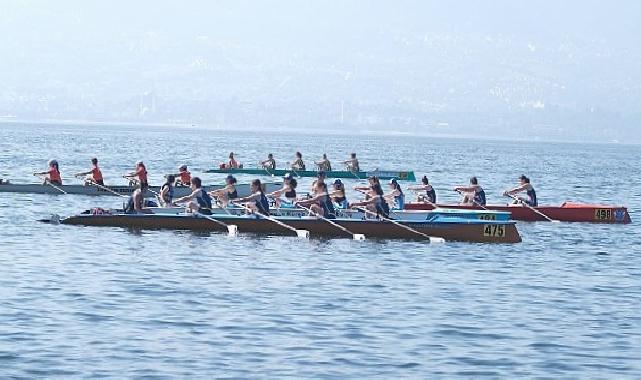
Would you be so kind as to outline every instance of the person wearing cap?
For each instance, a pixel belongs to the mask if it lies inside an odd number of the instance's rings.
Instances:
[[[176,185],[181,186],[190,186],[191,180],[191,174],[188,170],[188,169],[187,165],[182,165],[181,167],[180,165],[178,176],[177,174],[178,179],[176,183]]]
[[[47,171],[39,172],[34,172],[33,175],[35,176],[42,175],[46,175],[44,180],[44,184],[50,183],[56,185],[62,185],[62,181],[58,163],[57,160],[50,160],[48,163],[49,168]]]
[[[124,177],[133,181],[137,181],[141,189],[145,190],[149,187],[148,178],[148,173],[144,164],[142,161],[138,161],[135,166],[135,170],[125,175]]]
[[[523,203],[528,205],[531,207],[538,207],[538,202],[536,192],[534,188],[531,184],[529,178],[522,174],[519,178],[519,185],[511,190],[504,192],[504,196],[514,196],[519,193],[524,192],[526,193],[526,198],[518,197],[515,198],[514,203]]]
[[[209,193],[210,196],[216,198],[221,203],[222,207],[227,207],[230,201],[238,198],[237,190],[235,186],[237,182],[236,178],[231,175],[228,175],[225,180],[225,187],[217,190],[211,191]]]
[[[319,172],[322,171],[326,172],[332,170],[331,167],[331,162],[327,159],[327,154],[323,153],[321,161],[316,161],[315,163]]]
[[[389,184],[391,191],[384,196],[387,202],[394,204],[393,209],[402,210],[404,209],[405,197],[401,188],[401,187],[396,179],[391,179]]]
[[[294,162],[291,163],[291,167],[293,171],[305,171],[306,167],[302,158],[302,153],[300,152],[296,152]]]
[[[272,153],[269,153],[266,160],[260,162],[262,168],[268,170],[268,171],[272,171],[276,169],[276,163],[274,157]]]
[[[348,171],[355,172],[359,172],[360,170],[359,162],[357,158],[356,157],[356,153],[351,153],[350,159],[343,161],[343,164],[345,164]]]
[[[297,183],[296,179],[292,177],[291,173],[286,173],[283,179],[283,187],[267,195],[267,197],[274,199],[275,206],[278,208],[282,207],[284,208],[293,207],[294,203],[297,199],[297,195],[296,191]]]
[[[92,158],[91,161],[92,165],[92,169],[88,171],[75,174],[75,177],[89,176],[85,178],[85,184],[96,184],[104,186],[104,182],[103,178],[102,173],[98,166],[98,158]]]
[[[336,179],[333,184],[333,190],[330,194],[332,201],[336,204],[337,208],[343,209],[347,209],[349,206],[347,199],[344,185],[340,179]]]

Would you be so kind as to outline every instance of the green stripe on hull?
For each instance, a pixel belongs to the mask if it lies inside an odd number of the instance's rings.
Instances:
[[[362,171],[358,172],[342,171],[332,171],[326,172],[327,178],[360,179],[366,179],[371,176],[376,176],[382,179],[390,179],[394,178],[398,180],[411,181],[417,181],[413,171],[394,171],[378,170],[376,171]],[[309,170],[303,171],[297,171],[281,169],[272,170],[253,168],[238,168],[236,169],[211,169],[206,171],[206,173],[235,174],[260,175],[265,176],[283,176],[287,173],[291,173],[294,177],[316,177],[318,172]]]

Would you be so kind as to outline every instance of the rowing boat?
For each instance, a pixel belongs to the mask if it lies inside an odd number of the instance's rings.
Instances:
[[[381,179],[394,179],[406,181],[416,181],[414,171],[397,171],[379,170],[377,169],[373,171],[360,171],[356,172],[348,171],[329,171],[325,172],[327,178],[356,179],[367,179],[368,177],[375,176]],[[207,173],[232,174],[241,174],[265,176],[283,176],[288,173],[296,177],[317,177],[318,171],[314,170],[296,171],[289,169],[276,169],[272,170],[264,168],[218,168],[205,171]]]
[[[331,220],[346,230],[341,229],[321,219],[311,216],[273,216],[271,221],[257,214],[245,215],[217,214],[211,217],[199,214],[126,214],[104,210],[99,213],[88,213],[75,215],[59,220],[61,224],[68,225],[121,227],[139,229],[161,229],[226,232],[226,225],[236,225],[239,232],[276,235],[293,235],[292,230],[308,230],[313,237],[331,237],[348,238],[355,234],[362,234],[370,238],[393,239],[424,239],[425,235],[442,238],[448,241],[456,241],[486,243],[515,243],[522,242],[514,221],[503,221],[468,219],[439,216],[430,220],[420,221],[412,221],[396,220],[392,222],[374,219],[349,219],[339,218]],[[275,220],[283,224],[271,222]]]
[[[571,202],[565,202],[559,206],[542,206],[534,208],[538,213],[531,208],[520,205],[486,205],[484,209],[498,211],[511,212],[513,220],[533,222],[553,220],[567,222],[581,222],[615,224],[627,224],[631,222],[630,216],[626,207],[620,206],[575,203]],[[405,208],[411,210],[431,210],[436,207],[432,204],[417,202],[405,203]],[[474,210],[479,210],[483,208],[477,206],[450,204],[440,204],[436,206],[440,208]],[[546,219],[543,215],[547,216],[550,219]]]
[[[129,196],[137,187],[127,185],[119,186],[105,186],[101,187],[93,185],[63,185],[54,187],[49,185],[37,184],[3,183],[0,186],[0,192],[15,193],[49,194],[54,195],[60,195],[65,193],[73,195],[104,196],[111,196],[120,195]],[[250,195],[250,184],[237,184],[236,187],[239,197],[244,197]],[[185,186],[176,186],[174,189],[174,197],[181,197],[191,193],[190,188]],[[266,192],[274,192],[282,187],[282,183],[266,183]],[[151,186],[145,196],[148,197],[153,197],[161,191],[159,186]],[[208,191],[220,189],[225,185],[210,185],[203,187]]]
[[[439,209],[429,210],[390,210],[390,218],[406,221],[427,221],[436,219],[436,217],[481,220],[510,221],[510,212],[480,210],[448,209]],[[355,209],[336,209],[338,218],[355,220],[376,219],[376,217]],[[300,208],[294,208],[285,207],[281,208],[271,208],[270,213],[275,216],[294,217],[303,217],[309,214],[308,210]],[[185,209],[182,207],[153,207],[148,209],[151,213],[163,215],[174,215],[183,213]],[[241,215],[245,214],[245,209],[233,206],[225,208],[216,207],[211,209],[212,215],[230,214],[233,215]]]

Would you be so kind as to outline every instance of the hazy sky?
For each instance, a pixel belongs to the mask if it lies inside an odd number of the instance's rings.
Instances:
[[[0,46],[4,46],[0,63],[0,115],[14,115],[20,118],[149,121],[181,120],[208,123],[251,123],[265,119],[267,124],[305,123],[304,114],[319,114],[308,119],[337,123],[340,103],[341,122],[381,129],[402,119],[409,129],[442,121],[466,124],[505,122],[511,118],[568,129],[589,125],[597,132],[607,127],[604,120],[614,120],[623,133],[633,133],[641,116],[641,2],[629,1],[310,1],[54,1],[2,0],[0,4]],[[283,107],[300,119],[281,118]],[[461,115],[474,115],[469,121]]]

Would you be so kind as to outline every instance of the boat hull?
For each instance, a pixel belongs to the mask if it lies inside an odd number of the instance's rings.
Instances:
[[[445,218],[453,218],[477,220],[509,221],[511,214],[507,212],[480,210],[475,210],[435,209],[433,210],[391,210],[390,215],[393,219],[408,221],[417,221],[419,222],[432,220],[438,217]],[[338,218],[345,219],[363,220],[368,219],[376,219],[375,215],[365,213],[361,211],[350,209],[336,209]],[[270,211],[272,215],[288,217],[303,217],[309,215],[309,211],[301,208],[272,208]],[[244,208],[238,207],[234,207],[222,208],[216,207],[211,210],[213,215],[223,215],[227,214],[236,215],[242,215],[246,213]],[[184,207],[175,207],[169,208],[159,207],[157,208],[148,208],[152,213],[160,215],[176,215],[184,212]]]
[[[127,196],[132,194],[136,187],[126,185],[120,186],[104,186],[111,191],[92,185],[62,185],[57,187],[63,190],[70,195],[105,196],[117,196],[117,194]],[[0,184],[0,193],[4,192],[9,193],[23,193],[40,194],[63,195],[64,193],[50,185],[36,184]],[[238,184],[236,187],[240,197],[244,197],[250,195],[250,184]],[[190,194],[191,192],[190,187],[177,187],[174,187],[174,197],[181,197]],[[282,187],[282,183],[266,183],[267,192],[274,192]],[[160,190],[160,186],[151,186],[145,196],[148,197],[154,197]],[[208,191],[219,189],[224,187],[224,185],[209,185],[204,187]]]
[[[631,218],[626,207],[618,206],[583,204],[566,202],[560,206],[545,206],[537,207],[536,210],[554,220],[566,222],[579,222],[594,223],[617,224],[627,224],[631,222]],[[527,207],[516,205],[517,206],[497,205],[486,205],[485,208],[489,210],[498,211],[510,212],[513,220],[533,222],[538,221],[548,221],[546,218]],[[424,203],[406,203],[405,208],[411,210],[433,210],[435,206]],[[438,207],[453,209],[481,210],[480,207],[474,206],[447,204],[439,204]]]
[[[371,176],[376,176],[382,179],[394,179],[406,181],[416,181],[415,175],[413,171],[390,171],[377,170],[373,171],[362,171],[358,172],[344,171],[330,171],[326,172],[326,178],[356,179],[366,179]],[[271,170],[255,168],[237,168],[235,169],[211,169],[204,172],[208,173],[231,174],[242,174],[262,176],[284,176],[287,172],[296,177],[317,177],[318,171],[313,170],[297,171],[281,169]]]
[[[514,222],[505,222],[470,220],[445,218],[437,221],[425,222],[402,221],[401,223],[415,230],[430,236],[443,238],[448,241],[456,241],[486,243],[519,243],[521,239]],[[206,217],[185,214],[175,215],[135,214],[96,215],[82,214],[63,219],[61,223],[67,225],[123,227],[137,229],[164,229],[221,232],[227,232],[226,227]],[[356,234],[363,234],[369,238],[425,240],[425,237],[390,222],[377,220],[363,220],[335,219],[334,222]],[[296,235],[293,231],[264,218],[254,215],[237,216],[229,215],[216,215],[215,219],[228,225],[236,225],[239,232],[275,235]],[[353,236],[323,220],[311,217],[279,217],[278,220],[296,229],[309,231],[312,237],[349,238]]]

